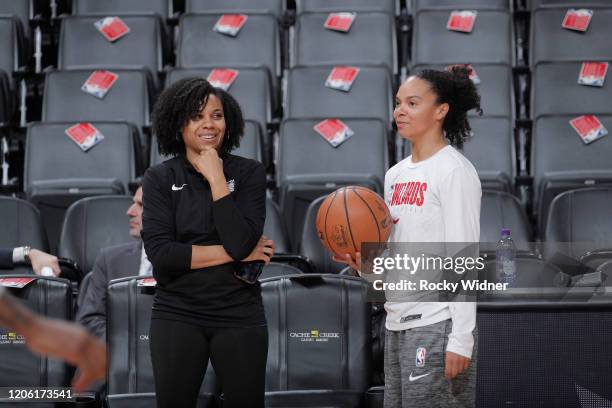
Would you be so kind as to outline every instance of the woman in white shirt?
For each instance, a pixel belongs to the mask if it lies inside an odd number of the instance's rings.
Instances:
[[[412,154],[388,170],[385,177],[385,200],[390,210],[394,224],[389,243],[446,243],[450,242],[475,243],[479,241],[481,188],[478,176],[472,164],[458,151],[471,132],[466,112],[476,108],[481,114],[479,94],[470,78],[468,68],[455,66],[448,71],[425,70],[407,79],[398,90],[395,103],[394,118],[399,135],[411,143]],[[385,307],[387,311],[385,349],[385,408],[426,407],[472,407],[475,403],[476,366],[476,302],[434,302],[394,300],[388,298]],[[356,258],[334,259],[358,269],[362,258],[358,253]]]

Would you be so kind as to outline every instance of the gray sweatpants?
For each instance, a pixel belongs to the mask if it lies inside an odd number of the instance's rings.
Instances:
[[[469,368],[450,381],[444,377],[445,357],[445,352],[449,334],[452,328],[452,323],[450,319],[427,326],[401,331],[394,331],[386,330],[384,361],[385,379],[384,408],[471,407],[475,407],[475,402],[477,347],[477,330],[474,330],[475,343]]]

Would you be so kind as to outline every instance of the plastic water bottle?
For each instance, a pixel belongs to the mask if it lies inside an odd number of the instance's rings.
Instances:
[[[501,232],[501,238],[498,242],[496,249],[496,272],[498,281],[502,283],[508,283],[508,286],[513,286],[516,280],[516,263],[515,265],[516,248],[514,242],[511,237],[511,230],[504,228]]]

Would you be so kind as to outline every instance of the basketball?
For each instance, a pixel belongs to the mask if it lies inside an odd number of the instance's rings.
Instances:
[[[345,254],[351,254],[354,260],[356,252],[361,252],[361,243],[383,243],[387,241],[391,233],[392,223],[390,213],[383,199],[375,192],[364,187],[356,186],[345,186],[328,195],[319,208],[316,220],[316,229],[322,244],[333,254],[344,259]]]

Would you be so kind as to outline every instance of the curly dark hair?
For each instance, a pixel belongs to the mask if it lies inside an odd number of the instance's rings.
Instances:
[[[181,131],[190,119],[196,116],[206,104],[210,95],[216,95],[222,103],[226,129],[223,142],[219,150],[219,155],[224,156],[232,150],[239,147],[240,140],[244,133],[244,120],[241,108],[236,100],[227,92],[219,88],[215,88],[204,78],[193,77],[179,80],[163,91],[154,105],[152,116],[152,129],[158,140],[159,151],[160,155],[172,155],[185,154],[186,147],[182,138]]]
[[[471,136],[471,128],[467,116],[469,110],[476,109],[479,114],[482,115],[482,110],[480,106],[480,96],[473,82],[469,77],[470,69],[465,66],[453,66],[448,71],[428,70],[424,70],[416,74],[417,77],[426,81],[430,84],[431,88],[437,96],[437,104],[448,103],[449,109],[443,123],[443,130],[450,144],[458,148],[462,148],[465,140]]]

